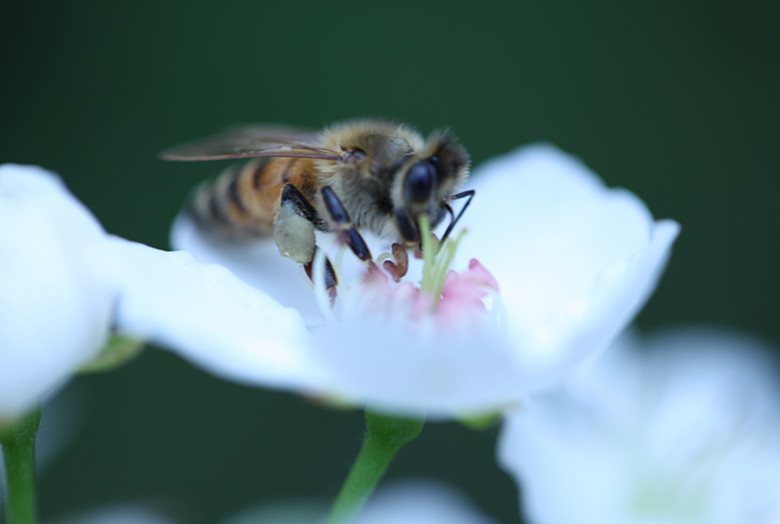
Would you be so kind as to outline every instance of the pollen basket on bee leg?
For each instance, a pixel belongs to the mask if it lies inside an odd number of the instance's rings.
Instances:
[[[274,238],[280,253],[284,256],[296,262],[303,264],[311,262],[314,256],[316,241],[314,227],[311,222],[299,214],[293,205],[289,203],[283,203],[279,208],[274,229]]]

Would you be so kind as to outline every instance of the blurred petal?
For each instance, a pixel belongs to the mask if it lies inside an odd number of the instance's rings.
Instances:
[[[222,524],[257,524],[262,523],[285,524],[325,524],[328,508],[327,501],[309,500],[288,500],[284,499],[274,501],[244,510],[220,523]]]
[[[140,506],[130,505],[118,505],[115,506],[97,509],[89,512],[57,519],[53,521],[47,521],[51,524],[171,524],[173,521],[160,515],[153,511]]]
[[[0,419],[22,415],[47,391],[60,383],[74,370],[86,362],[105,341],[108,333],[113,295],[94,264],[105,236],[99,224],[84,206],[68,196],[66,188],[57,177],[37,167],[6,164],[0,167],[0,331],[2,338],[0,349]]]
[[[411,481],[399,481],[381,486],[375,495],[370,498],[366,506],[356,520],[354,524],[495,524],[495,521],[481,514],[463,494],[448,486],[432,481],[415,480]],[[328,509],[327,505],[313,501],[283,501],[244,511],[222,524],[243,524],[262,523],[287,524],[314,524],[326,522]]]
[[[452,488],[436,482],[419,480],[413,481],[397,482],[381,489],[370,501],[358,518],[355,524],[495,524],[493,520],[479,513],[476,509],[463,495]]]
[[[522,486],[524,508],[531,520],[540,524],[639,523],[653,522],[684,523],[780,522],[780,502],[775,491],[780,482],[780,394],[774,362],[767,360],[768,348],[750,338],[718,331],[684,330],[657,336],[640,349],[629,337],[624,337],[602,357],[583,367],[565,390],[541,396],[527,409],[508,416],[499,441],[499,460]]]

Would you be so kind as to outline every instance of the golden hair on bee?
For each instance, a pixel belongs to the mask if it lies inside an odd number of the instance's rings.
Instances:
[[[457,192],[467,177],[470,162],[467,152],[446,129],[433,132],[426,138],[407,125],[383,120],[366,119],[343,122],[315,132],[281,126],[255,126],[232,129],[223,134],[175,147],[161,153],[162,158],[172,160],[214,160],[258,157],[241,168],[231,167],[215,179],[200,186],[192,197],[189,210],[199,225],[215,234],[233,238],[274,236],[281,254],[304,265],[310,273],[316,246],[313,231],[335,232],[364,262],[373,263],[370,253],[358,231],[366,230],[409,247],[420,247],[419,219],[425,215],[434,227],[449,214],[452,221],[443,236],[447,236],[473,195],[473,191]],[[458,198],[469,198],[456,217],[449,203]],[[335,274],[329,276],[335,283]]]

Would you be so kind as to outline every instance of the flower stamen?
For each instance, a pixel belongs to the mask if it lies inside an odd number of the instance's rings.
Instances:
[[[423,263],[423,276],[420,289],[431,296],[433,300],[433,307],[435,308],[442,294],[449,269],[454,259],[458,245],[465,234],[465,230],[461,230],[455,239],[449,238],[442,246],[431,232],[430,223],[428,216],[421,216],[420,221],[420,227],[422,239]]]

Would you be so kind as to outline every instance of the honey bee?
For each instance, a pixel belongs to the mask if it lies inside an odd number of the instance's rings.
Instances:
[[[421,248],[420,217],[428,217],[432,228],[441,223],[447,214],[452,218],[441,240],[447,237],[473,197],[474,190],[457,192],[467,177],[469,169],[469,154],[447,130],[436,131],[426,138],[406,125],[380,120],[357,120],[334,125],[317,132],[278,126],[254,126],[230,129],[223,134],[173,147],[159,154],[165,160],[190,161],[255,158],[242,166],[234,166],[196,188],[188,204],[188,211],[200,227],[214,234],[229,238],[273,237],[281,254],[303,265],[311,279],[316,246],[315,231],[335,232],[357,257],[370,265],[374,263],[368,247],[358,231],[365,230],[396,242],[392,249],[395,262],[385,261],[385,266],[398,280],[407,269],[406,248]],[[338,279],[326,257],[325,280],[328,290],[334,290]],[[467,198],[457,217],[449,204],[455,199]]]

